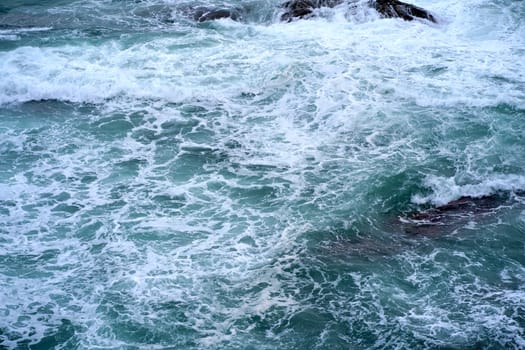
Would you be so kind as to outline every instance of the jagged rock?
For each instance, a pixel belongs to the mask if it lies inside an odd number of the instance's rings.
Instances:
[[[395,0],[370,0],[369,5],[375,9],[385,18],[401,18],[410,21],[419,18],[428,20],[432,22],[436,22],[435,17],[426,10],[417,6]],[[294,19],[302,19],[312,17],[315,9],[323,7],[334,7],[342,4],[345,0],[291,0],[280,5],[285,9],[285,13],[281,17],[281,21],[291,21]]]
[[[327,7],[332,8],[343,3],[345,0],[291,0],[282,4],[281,7],[287,11],[281,16],[281,21],[285,21],[289,22],[295,19],[302,19],[311,17],[315,8]]]
[[[383,16],[387,18],[401,18],[408,21],[412,21],[416,18],[420,18],[428,20],[432,22],[436,23],[435,17],[426,10],[422,8],[418,7],[414,5],[395,0],[377,0],[372,2],[373,7]]]
[[[409,21],[419,18],[433,22],[437,22],[435,18],[431,13],[424,9],[411,4],[406,3],[396,0],[370,0],[369,5],[377,11],[383,18],[400,18]],[[333,8],[346,2],[351,5],[353,1],[343,0],[290,0],[283,3],[280,7],[286,11],[280,16],[282,21],[290,22],[295,19],[306,19],[314,16],[314,10],[324,7]],[[238,21],[242,19],[241,10],[237,9],[232,9],[199,7],[191,9],[192,16],[195,21],[202,22],[226,18]]]

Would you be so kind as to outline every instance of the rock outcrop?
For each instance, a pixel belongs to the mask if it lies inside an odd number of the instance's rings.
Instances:
[[[382,18],[400,18],[409,21],[413,20],[417,18],[427,20],[431,22],[436,22],[435,18],[429,11],[411,4],[406,3],[396,0],[369,0],[368,5],[378,11]],[[298,19],[307,19],[315,16],[315,10],[323,7],[332,8],[346,3],[347,5],[355,4],[355,1],[349,0],[289,0],[279,6],[285,11],[280,17],[281,21],[289,22]],[[236,21],[242,20],[241,10],[236,9],[198,7],[191,10],[193,19],[198,22],[202,22],[226,18],[230,18]]]
[[[412,21],[416,18],[424,19],[435,23],[437,22],[434,16],[428,11],[424,9],[411,4],[405,3],[395,0],[377,0],[373,2],[373,6],[383,17],[390,18],[401,18],[408,21]]]
[[[428,11],[414,5],[395,0],[370,0],[369,5],[379,12],[380,15],[385,18],[401,18],[408,21],[418,18],[427,20],[435,23],[436,21],[435,17]],[[314,10],[323,7],[334,7],[343,4],[345,0],[291,0],[280,5],[285,9],[285,13],[281,17],[281,21],[291,21],[295,19],[302,19],[312,17],[314,14]]]

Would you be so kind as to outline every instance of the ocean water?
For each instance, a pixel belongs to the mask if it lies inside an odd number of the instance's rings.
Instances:
[[[525,2],[520,0],[412,1],[434,13],[440,23],[381,18],[362,1],[319,11],[317,18],[281,24],[279,0],[223,1],[127,0],[1,0],[0,13],[0,349],[524,349],[525,340]],[[455,213],[428,225],[414,223],[411,215],[465,197],[495,199],[489,209]],[[196,24],[191,18],[192,7],[238,8],[243,18],[239,23],[228,19]]]

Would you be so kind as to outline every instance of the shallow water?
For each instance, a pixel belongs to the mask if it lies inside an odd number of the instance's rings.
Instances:
[[[8,349],[279,349],[408,349],[517,349],[525,347],[525,197],[525,3],[521,1],[415,1],[438,17],[439,25],[380,18],[362,0],[353,6],[322,9],[314,20],[279,23],[279,1],[182,2],[176,1],[3,1],[0,11],[0,347]],[[508,199],[488,211],[413,235],[401,220],[412,213],[466,196],[478,197],[503,193]],[[242,8],[244,21],[192,22],[186,8],[203,5]]]

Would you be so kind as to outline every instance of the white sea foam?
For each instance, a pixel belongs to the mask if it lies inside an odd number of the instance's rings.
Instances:
[[[113,43],[96,46],[45,48],[24,48],[2,53],[2,71],[4,75],[0,98],[0,103],[7,103],[46,99],[67,100],[75,102],[101,102],[108,98],[123,96],[134,98],[156,98],[179,101],[183,98],[200,98],[205,95],[221,93],[227,97],[244,85],[268,88],[273,79],[271,73],[298,62],[314,74],[304,77],[305,88],[330,82],[328,69],[353,79],[344,81],[343,92],[358,89],[357,81],[368,81],[374,88],[371,92],[392,89],[397,99],[409,98],[424,106],[471,105],[475,106],[492,105],[498,102],[523,107],[523,61],[516,58],[516,51],[524,42],[518,35],[503,39],[480,38],[465,36],[464,32],[479,23],[463,23],[463,19],[469,16],[469,7],[461,7],[462,17],[451,23],[434,26],[419,22],[411,23],[395,20],[373,20],[363,23],[337,18],[327,21],[323,19],[265,26],[218,22],[214,24],[218,30],[231,30],[232,34],[220,33],[224,37],[210,35],[197,28],[188,38],[160,39],[126,48]],[[170,48],[206,40],[212,43],[215,39],[221,42],[199,48],[191,44],[191,50],[175,50]],[[505,92],[501,92],[501,84],[486,77],[496,77],[507,80]],[[256,35],[246,36],[247,27]],[[304,50],[300,42],[310,49]],[[395,86],[388,79],[395,79]],[[518,27],[516,34],[524,29]]]
[[[508,192],[525,191],[525,177],[518,175],[500,175],[491,177],[481,180],[477,183],[465,184],[458,183],[456,178],[452,177],[451,178],[432,176],[427,177],[425,181],[425,185],[432,189],[432,193],[426,196],[417,194],[412,197],[412,201],[417,204],[431,203],[435,205],[443,205],[464,196],[477,198],[494,194],[503,191]]]

